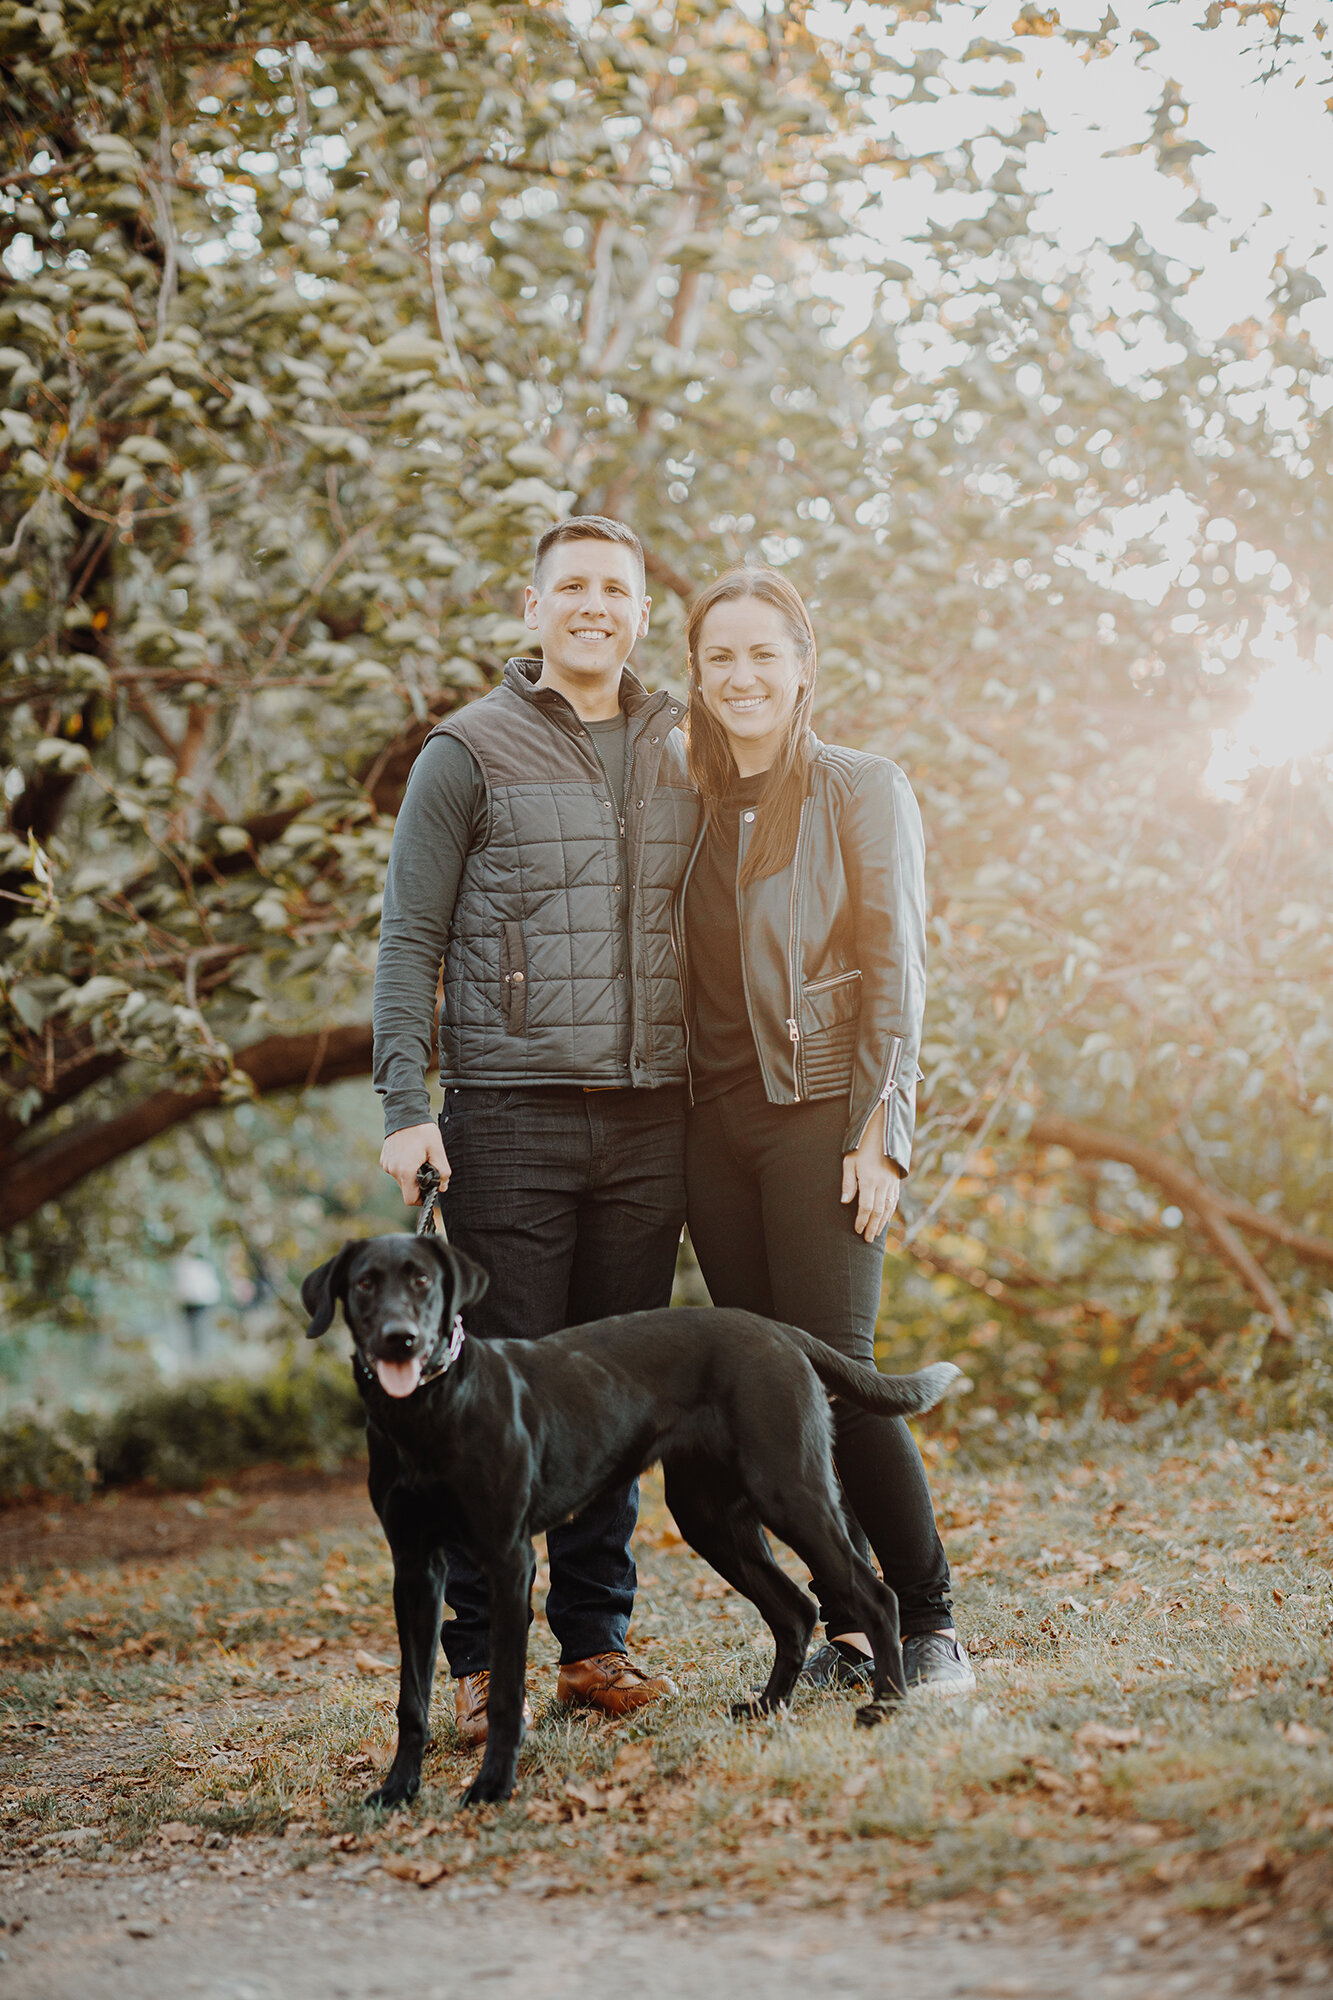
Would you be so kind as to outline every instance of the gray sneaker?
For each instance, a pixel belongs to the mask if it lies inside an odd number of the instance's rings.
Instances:
[[[976,1679],[964,1647],[958,1637],[936,1632],[923,1634],[904,1635],[902,1643],[908,1695],[961,1695],[976,1692]]]
[[[865,1691],[873,1681],[874,1663],[856,1648],[839,1641],[828,1641],[808,1657],[799,1677],[802,1683],[840,1691]]]

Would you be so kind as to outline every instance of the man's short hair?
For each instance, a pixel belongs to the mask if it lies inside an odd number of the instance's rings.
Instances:
[[[646,573],[642,545],[633,530],[623,523],[600,515],[571,516],[556,523],[543,534],[537,543],[533,567],[534,586],[539,582],[541,569],[548,554],[557,544],[581,540],[593,540],[614,543],[628,548],[634,556],[639,575],[641,593],[646,594]]]

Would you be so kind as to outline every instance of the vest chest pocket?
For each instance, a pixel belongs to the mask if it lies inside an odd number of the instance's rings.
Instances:
[[[527,969],[525,946],[521,924],[506,920],[501,926],[501,975],[503,984],[502,1005],[506,1028],[512,1033],[521,1034],[526,1029]]]

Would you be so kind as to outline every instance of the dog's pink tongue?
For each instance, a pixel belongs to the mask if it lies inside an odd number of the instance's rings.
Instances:
[[[421,1364],[418,1358],[414,1357],[406,1361],[396,1362],[381,1358],[376,1359],[374,1365],[380,1384],[388,1395],[398,1399],[405,1398],[414,1392],[420,1378]]]

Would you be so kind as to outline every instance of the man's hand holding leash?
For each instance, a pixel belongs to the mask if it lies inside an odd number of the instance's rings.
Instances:
[[[380,1167],[399,1185],[405,1204],[416,1207],[422,1202],[417,1172],[424,1166],[430,1166],[438,1175],[438,1184],[441,1191],[449,1185],[451,1170],[438,1126],[433,1121],[400,1129],[385,1139],[379,1158]]]

